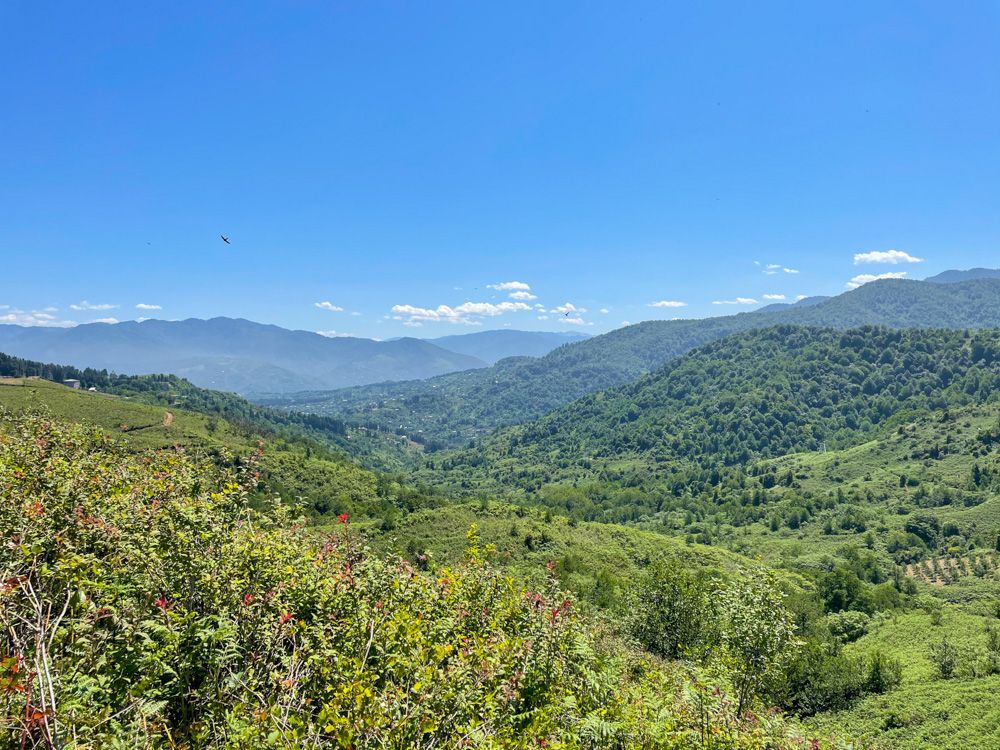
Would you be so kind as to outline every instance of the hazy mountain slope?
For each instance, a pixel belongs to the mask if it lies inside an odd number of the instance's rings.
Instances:
[[[577,332],[538,332],[507,330],[495,330],[447,336],[425,340],[450,351],[475,357],[491,365],[504,358],[514,356],[524,356],[541,357],[561,345],[591,338],[588,334]]]
[[[870,283],[817,304],[764,313],[754,312],[700,320],[647,321],[560,348],[539,359],[506,359],[487,369],[451,374],[421,382],[381,384],[326,393],[297,394],[288,398],[254,397],[261,402],[319,414],[364,416],[370,421],[413,432],[421,430],[424,437],[443,445],[457,445],[503,424],[522,423],[592,392],[630,382],[693,348],[734,333],[781,324],[808,325],[848,328],[863,325],[886,325],[896,328],[922,327],[979,328],[1000,326],[1000,279],[979,279],[953,284],[888,279]]]
[[[928,278],[925,281],[936,283],[953,283],[975,279],[986,278],[1000,278],[1000,269],[976,268],[966,270],[949,270]]]
[[[180,372],[199,385],[243,391],[256,390],[284,391],[320,387],[338,387],[385,380],[425,378],[456,370],[483,367],[484,362],[410,337],[387,343],[349,337],[331,338],[304,331],[294,331],[239,319],[215,318],[207,320],[125,322],[113,325],[91,324],[66,329],[22,328],[14,335],[4,333],[4,350],[19,357],[133,373],[150,372]]]

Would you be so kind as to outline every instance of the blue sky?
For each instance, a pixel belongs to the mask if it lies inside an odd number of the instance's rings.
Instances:
[[[903,273],[919,279],[945,269],[1000,264],[1000,8],[995,2],[689,3],[532,2],[42,3],[15,1],[1,4],[0,115],[0,319],[18,323],[235,316],[296,328],[376,337],[441,335],[502,327],[603,332],[631,320],[728,314],[784,297],[839,293],[861,274]]]

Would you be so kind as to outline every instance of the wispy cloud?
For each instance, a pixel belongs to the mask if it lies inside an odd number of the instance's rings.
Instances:
[[[912,256],[905,252],[894,250],[888,251],[876,251],[865,253],[854,254],[854,264],[857,265],[865,263],[886,263],[890,264],[909,263],[919,263],[924,261],[922,259]]]
[[[343,308],[334,305],[328,301],[320,302],[314,303],[316,307],[326,310],[335,311],[343,311]]]
[[[516,291],[510,293],[509,296],[511,299],[520,300],[530,300],[537,299],[537,296],[530,293],[526,291]]]
[[[78,311],[92,310],[99,311],[114,309],[121,306],[117,304],[92,304],[86,301],[82,301],[79,305],[70,305],[71,309]]]
[[[783,294],[764,294],[762,299],[769,300],[785,300],[786,296]]]
[[[90,323],[117,324],[120,322],[118,319],[111,317],[107,318],[101,318],[90,321]]]
[[[796,301],[804,299],[808,296],[807,295],[801,294],[796,296]]]
[[[513,281],[509,282],[505,282],[497,284],[492,284],[488,285],[486,287],[500,291],[530,291],[530,286],[525,283],[517,281]]]
[[[545,315],[540,315],[539,317],[538,315],[538,320],[547,320],[549,316]]]
[[[161,310],[163,306],[151,304],[139,303],[134,307],[141,310]]]
[[[621,326],[628,326],[632,324],[628,321],[626,320],[621,322]]]
[[[603,314],[608,314],[610,311],[610,309],[606,308],[602,308],[598,311]]]
[[[786,273],[793,274],[798,274],[799,272],[800,271],[796,269],[785,268],[781,269]]]
[[[879,275],[867,274],[862,274],[854,277],[845,285],[849,288],[856,288],[866,283],[882,279],[897,279],[904,278],[908,273],[904,271],[902,272],[887,272]]]
[[[677,308],[687,306],[687,302],[677,301],[673,301],[663,300],[651,303],[646,306],[665,308]]]
[[[505,313],[533,309],[528,305],[522,302],[503,302],[498,304],[466,302],[454,308],[446,305],[441,305],[434,309],[421,308],[409,305],[395,305],[392,309],[395,319],[400,320],[405,318],[404,325],[419,327],[424,322],[445,322],[453,324],[476,325],[482,325],[478,318],[498,316]]]
[[[349,333],[338,332],[334,330],[328,331],[317,331],[317,333],[322,336],[331,338],[344,337],[353,337],[353,334]]]
[[[560,322],[567,324],[576,325],[588,325],[582,318],[578,317],[574,318],[565,317],[560,319]]]
[[[729,300],[713,301],[712,304],[721,305],[725,304],[730,305],[745,305],[758,304],[757,300],[750,298],[737,297],[735,300]]]
[[[362,314],[362,313],[357,311],[353,311],[349,314],[352,316],[361,316]]]

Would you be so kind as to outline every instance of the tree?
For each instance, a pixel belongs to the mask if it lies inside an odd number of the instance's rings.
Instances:
[[[712,589],[707,582],[696,577],[675,563],[654,562],[627,596],[628,625],[630,632],[645,648],[658,655],[673,659],[702,655],[717,641],[716,613],[712,601]]]
[[[784,604],[785,595],[777,585],[774,574],[761,568],[755,568],[745,572],[728,586],[719,590],[716,597],[726,623],[723,635],[723,660],[731,675],[738,698],[738,714],[742,715],[756,697],[765,693],[782,675],[785,667],[801,644],[796,639],[792,616]]]

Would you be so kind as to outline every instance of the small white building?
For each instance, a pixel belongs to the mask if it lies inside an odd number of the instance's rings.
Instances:
[[[71,379],[67,379],[62,382],[66,386],[75,389],[81,389],[81,383],[79,380]]]

